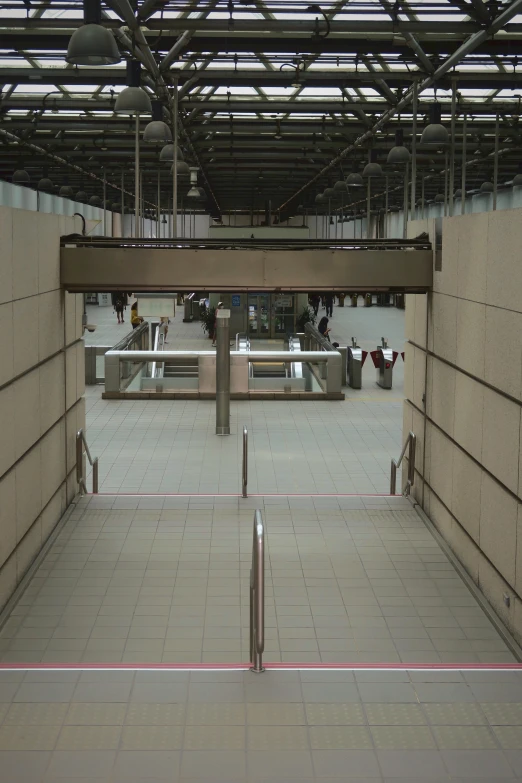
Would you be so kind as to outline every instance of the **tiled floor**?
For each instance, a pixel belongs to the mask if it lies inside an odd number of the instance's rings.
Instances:
[[[257,675],[247,671],[203,672],[106,671],[60,672],[30,671],[0,672],[0,781],[7,783],[187,783],[392,783],[445,783],[522,781],[522,672],[431,672],[406,670],[390,672],[346,671],[269,671]]]
[[[253,509],[261,508],[267,528],[266,591],[266,660],[289,662],[404,662],[408,663],[513,662],[513,656],[411,505],[404,498],[340,498],[294,497],[236,498],[95,496],[81,499],[0,634],[1,659],[5,662],[173,662],[248,662],[249,574],[251,559]]]
[[[176,493],[232,493],[240,491],[243,425],[249,429],[249,491],[256,493],[385,493],[389,491],[390,459],[400,453],[402,436],[402,412],[403,364],[400,358],[396,366],[394,389],[382,390],[375,384],[375,370],[366,363],[362,390],[347,389],[345,402],[232,402],[231,407],[231,437],[215,436],[215,403],[211,401],[107,401],[101,399],[102,386],[87,388],[87,433],[91,452],[100,458],[100,490],[107,492]],[[369,335],[359,343],[372,350],[382,335],[390,337],[390,345],[403,350],[403,312],[392,308],[336,308],[332,320],[334,338],[345,344],[354,336]],[[178,310],[169,332],[169,348],[208,348],[199,323],[182,324],[182,311]],[[99,323],[101,335],[116,342],[123,335],[110,308],[89,308],[89,322]],[[85,339],[89,342],[93,337],[87,333]]]

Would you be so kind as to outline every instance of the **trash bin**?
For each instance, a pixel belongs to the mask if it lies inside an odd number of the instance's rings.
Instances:
[[[351,337],[352,345],[348,347],[347,367],[348,377],[348,385],[352,388],[357,389],[361,389],[362,385],[362,368],[367,356],[367,352],[362,350],[357,344],[356,338]]]

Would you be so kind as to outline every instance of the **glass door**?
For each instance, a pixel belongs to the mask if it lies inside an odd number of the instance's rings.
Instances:
[[[248,333],[250,337],[270,337],[269,301],[269,296],[265,294],[248,294]]]
[[[291,294],[275,294],[272,296],[273,308],[273,316],[272,323],[273,337],[283,337],[287,334],[292,334],[296,332],[295,323],[296,319],[294,302],[296,297]]]

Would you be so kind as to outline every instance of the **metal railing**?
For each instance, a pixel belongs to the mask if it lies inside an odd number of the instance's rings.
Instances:
[[[248,495],[247,489],[248,479],[248,431],[245,425],[243,429],[243,444],[242,467],[242,497],[247,499]]]
[[[98,494],[98,457],[92,458],[84,434],[83,429],[79,429],[76,435],[76,475],[81,494],[87,494],[87,490],[84,473],[83,454],[84,450],[93,469],[93,494]]]
[[[237,332],[235,340],[235,351],[250,351],[250,341],[248,335],[245,333]]]
[[[250,574],[250,649],[251,671],[258,673],[263,672],[262,658],[264,650],[264,632],[265,628],[264,617],[264,596],[265,592],[264,555],[264,527],[261,512],[257,509],[254,516],[253,537],[252,564]]]
[[[415,470],[416,435],[410,430],[400,456],[398,460],[391,459],[390,495],[396,495],[396,481],[397,471],[401,464],[408,448],[408,477],[403,492],[404,495],[409,495],[414,482]]]

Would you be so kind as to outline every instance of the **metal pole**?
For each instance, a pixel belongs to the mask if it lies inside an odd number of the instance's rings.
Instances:
[[[462,171],[461,188],[462,192],[461,201],[461,215],[465,214],[466,208],[466,166],[467,124],[467,116],[468,115],[464,114],[463,121],[463,132],[462,155]]]
[[[107,212],[106,207],[106,178],[105,167],[103,170],[103,235],[105,236],[107,235],[106,216]]]
[[[244,498],[248,497],[247,487],[248,481],[248,431],[246,427],[243,427],[243,451],[242,474],[242,495]]]
[[[371,205],[371,177],[368,177],[367,188],[367,239],[371,239],[370,227]]]
[[[449,187],[449,215],[453,217],[454,207],[454,196],[455,164],[455,128],[456,112],[457,90],[456,80],[452,80],[452,87],[451,118],[451,123],[450,156]]]
[[[403,220],[403,238],[407,237],[408,210],[408,189],[409,169],[409,165],[410,164],[406,163],[404,173],[404,198],[403,213],[404,211]]]
[[[99,464],[97,456],[93,461],[93,494],[98,494],[98,468]]]
[[[82,491],[83,477],[83,451],[82,434],[82,430],[78,430],[76,437],[76,479],[81,491]]]
[[[140,116],[138,112],[135,116],[135,236],[140,238],[140,218],[139,220],[140,212],[140,151],[139,142]]]
[[[421,190],[422,212],[422,219],[424,219],[425,215],[425,180],[424,175],[421,180]]]
[[[252,667],[251,672],[260,673],[264,671],[262,660],[264,649],[264,601],[265,585],[264,562],[264,528],[260,510],[256,510],[254,516],[252,564],[250,578],[250,646]]]
[[[143,237],[145,234],[145,218],[144,209],[143,186],[143,173],[144,172],[140,171],[140,176],[139,180],[140,184],[140,232],[139,236]]]
[[[387,222],[388,218],[389,198],[389,182],[388,175],[386,175],[385,180],[385,205],[384,228],[384,238],[387,238],[388,230]]]
[[[229,334],[230,310],[226,309],[222,309],[217,313],[216,322],[216,435],[230,435],[230,355]]]
[[[418,83],[415,79],[413,86],[413,108],[412,131],[411,154],[412,165],[411,176],[412,181],[411,188],[411,219],[415,220],[416,192],[416,180],[417,172],[416,149],[417,122],[418,100]]]
[[[396,495],[396,481],[397,463],[395,459],[392,459],[391,462],[390,488],[390,495]]]
[[[494,177],[493,182],[494,186],[493,197],[493,211],[497,210],[497,200],[498,178],[498,171],[499,149],[499,115],[498,112],[496,116],[495,133],[494,158]]]
[[[157,183],[157,238],[160,238],[161,219],[160,200],[160,171],[158,168]]]
[[[124,172],[122,168],[121,177],[121,227],[120,231],[121,237],[124,237]]]
[[[172,172],[173,180],[173,201],[172,205],[173,225],[173,229],[172,238],[177,237],[177,211],[178,189],[178,176],[177,169],[178,147],[178,78],[173,78],[174,98],[172,108],[172,124],[173,146],[173,168]]]
[[[446,149],[445,153],[445,157],[444,180],[444,216],[447,216],[448,204],[448,152]]]

